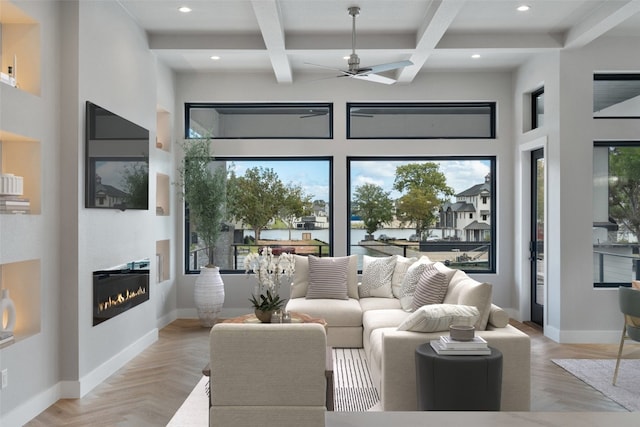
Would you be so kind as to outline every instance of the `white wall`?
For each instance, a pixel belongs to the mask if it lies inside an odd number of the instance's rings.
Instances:
[[[15,241],[1,248],[3,253],[15,253],[26,257],[26,252],[35,259],[39,259],[40,273],[40,283],[34,286],[34,299],[42,302],[41,310],[33,316],[40,319],[39,332],[26,338],[17,337],[16,342],[0,350],[0,367],[8,371],[9,386],[0,392],[0,426],[22,425],[27,419],[24,414],[34,414],[47,407],[56,396],[55,387],[59,380],[59,364],[62,358],[59,352],[61,335],[58,321],[60,312],[60,260],[58,246],[60,231],[60,202],[57,187],[60,172],[59,165],[61,154],[59,149],[61,128],[58,114],[61,89],[60,84],[60,24],[58,18],[58,8],[51,2],[39,2],[19,1],[15,4],[32,18],[40,22],[39,39],[41,58],[33,60],[47,65],[46,72],[41,72],[41,81],[32,83],[39,88],[38,95],[27,94],[21,99],[28,99],[30,104],[15,106],[17,117],[2,116],[2,128],[6,124],[11,130],[15,126],[23,134],[40,141],[41,171],[41,210],[39,215],[31,215],[23,219],[34,226],[21,229],[23,235],[17,234]],[[27,123],[11,123],[14,118],[27,118]],[[17,313],[18,317],[30,314],[23,311]],[[2,244],[8,242],[3,235]]]
[[[429,73],[419,77],[412,84],[388,86],[348,79],[333,79],[287,85],[276,85],[272,76],[259,74],[239,75],[181,73],[176,76],[176,120],[175,128],[176,138],[181,138],[184,130],[183,108],[185,102],[300,101],[334,103],[334,140],[274,140],[252,140],[214,141],[214,155],[252,156],[258,155],[277,156],[334,156],[333,199],[334,255],[346,255],[348,217],[347,213],[346,156],[368,155],[390,156],[399,155],[497,155],[497,210],[496,214],[498,254],[496,274],[475,274],[476,278],[494,283],[494,302],[507,308],[514,307],[513,264],[513,170],[512,163],[514,148],[512,81],[512,73]],[[347,101],[496,101],[498,106],[497,140],[347,140],[345,118]],[[222,315],[245,314],[249,308],[248,298],[253,286],[253,279],[242,274],[224,275],[226,299]],[[193,305],[193,290],[194,276],[185,276],[182,255],[184,236],[180,234],[177,239],[178,263],[178,305],[181,317],[195,316]],[[178,199],[175,218],[177,231],[183,229],[182,206]]]
[[[593,119],[593,73],[600,71],[638,71],[640,64],[634,56],[628,54],[637,50],[637,41],[623,38],[608,38],[597,41],[582,49],[569,50],[532,61],[518,71],[514,93],[516,108],[521,109],[520,105],[523,94],[545,84],[545,124],[538,130],[517,134],[520,150],[516,157],[516,172],[522,196],[515,205],[519,243],[516,258],[518,287],[522,289],[521,308],[524,314],[528,309],[529,293],[527,252],[528,196],[528,150],[545,145],[545,164],[547,176],[547,228],[546,232],[547,296],[545,311],[545,334],[558,342],[616,342],[619,338],[620,318],[616,289],[597,289],[593,287],[592,245],[593,203],[593,140],[640,139],[640,120]],[[524,128],[516,123],[516,129]]]

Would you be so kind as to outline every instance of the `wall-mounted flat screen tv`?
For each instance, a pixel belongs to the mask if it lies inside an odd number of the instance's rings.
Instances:
[[[149,131],[138,125],[87,100],[86,105],[86,184],[85,208],[94,208],[117,209],[123,210],[136,209],[147,210],[149,205]]]

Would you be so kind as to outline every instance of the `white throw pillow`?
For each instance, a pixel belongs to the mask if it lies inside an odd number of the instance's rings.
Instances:
[[[433,304],[421,307],[404,320],[397,328],[398,331],[433,332],[449,330],[449,326],[453,324],[458,325],[473,326],[480,316],[478,309],[474,306],[470,306],[450,304]]]
[[[407,271],[410,266],[417,261],[417,258],[415,257],[408,258],[403,256],[397,256],[396,260],[395,267],[391,283],[393,296],[396,298],[400,298],[400,295],[403,281]]]
[[[421,258],[409,267],[406,273],[402,283],[399,299],[403,310],[408,311],[412,311],[412,306],[413,298],[418,281],[427,266],[432,263],[430,261],[426,256]]]
[[[392,278],[395,270],[396,256],[382,257],[375,257],[363,255],[363,268],[362,281],[359,287],[359,297],[373,297],[392,298]]]

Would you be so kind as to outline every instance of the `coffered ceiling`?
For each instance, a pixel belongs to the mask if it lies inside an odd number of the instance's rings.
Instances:
[[[360,13],[356,19],[356,51],[363,66],[410,60],[414,65],[390,73],[401,83],[411,82],[416,75],[434,70],[506,70],[515,68],[533,55],[554,50],[581,47],[602,36],[634,36],[640,38],[640,0],[289,0],[117,0],[147,33],[150,47],[160,60],[177,71],[233,72],[252,72],[271,73],[280,84],[304,79],[328,77],[338,74],[333,69],[346,69],[352,43],[352,18],[346,10],[351,6],[360,6]],[[182,6],[188,6],[192,12],[182,13],[177,10]],[[640,50],[628,53],[637,56],[640,70]],[[518,11],[517,6],[528,5],[529,11]]]

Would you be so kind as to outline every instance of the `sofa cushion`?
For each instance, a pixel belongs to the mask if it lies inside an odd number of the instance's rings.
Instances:
[[[286,306],[286,310],[308,314],[308,316],[322,318],[326,321],[329,328],[336,327],[357,327],[362,326],[362,312],[358,300],[351,298],[346,300],[328,299],[317,299],[295,298],[288,301]]]
[[[348,257],[339,257],[319,258],[309,254],[309,283],[306,295],[306,299],[348,299],[347,281],[349,260]]]
[[[494,304],[492,304],[490,308],[490,312],[489,316],[488,323],[489,324],[495,327],[500,328],[506,327],[509,322],[509,316],[507,312],[500,307]]]
[[[366,297],[359,300],[363,313],[369,311],[373,310],[396,309],[400,309],[401,307],[399,300],[395,298],[384,298],[370,297]]]
[[[451,276],[453,276],[453,272],[441,271],[437,268],[438,262],[427,266],[420,277],[417,283],[412,303],[412,310],[416,310],[422,306],[430,304],[441,304],[446,294]]]
[[[432,304],[421,307],[410,315],[398,326],[397,330],[402,331],[429,332],[444,331],[448,331],[450,324],[471,326],[475,324],[480,315],[479,310],[473,306],[450,304]]]
[[[296,298],[305,297],[308,289],[309,277],[308,257],[306,256],[294,255],[295,261],[295,270],[290,291],[290,298]],[[358,278],[357,274],[358,264],[358,260],[357,255],[350,255],[347,276],[347,291],[349,298],[353,298],[358,299]],[[325,257],[322,259],[329,259],[332,257]]]
[[[481,283],[469,277],[463,271],[457,270],[449,284],[448,291],[443,303],[448,304],[455,304],[475,306],[478,310],[480,315],[475,325],[476,330],[485,330],[488,322],[492,301],[492,285],[487,283]]]
[[[396,256],[380,257],[374,257],[363,254],[363,265],[362,282],[359,288],[359,297],[373,297],[392,298],[392,278],[394,273],[396,261]]]
[[[417,261],[417,258],[415,257],[408,258],[403,256],[397,255],[396,262],[392,279],[392,293],[395,298],[399,298],[401,293],[402,283],[408,269],[413,263]]]
[[[413,296],[419,279],[427,266],[431,261],[425,256],[423,256],[409,267],[403,279],[399,300],[403,309],[407,311],[411,311],[412,307]]]

